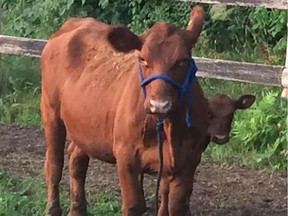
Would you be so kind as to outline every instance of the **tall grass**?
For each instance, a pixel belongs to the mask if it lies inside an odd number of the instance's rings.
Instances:
[[[40,73],[39,68],[39,60],[34,58],[25,57],[7,56],[3,56],[1,59],[1,63],[2,81],[3,85],[0,89],[0,121],[8,123],[14,123],[22,125],[40,125],[39,110],[39,95],[40,91],[39,84]]]

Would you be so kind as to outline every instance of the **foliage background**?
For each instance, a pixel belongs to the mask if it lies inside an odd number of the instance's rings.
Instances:
[[[175,23],[182,27],[186,26],[190,9],[194,4],[164,0],[43,0],[3,0],[2,29],[2,34],[46,39],[67,18],[71,16],[92,16],[108,23],[121,23],[126,25],[134,32],[141,33],[153,23],[162,20]],[[220,92],[226,93],[236,98],[241,94],[248,93],[257,95],[257,101],[250,110],[236,112],[230,144],[223,146],[211,145],[206,152],[210,157],[228,162],[234,161],[240,163],[267,165],[275,169],[287,167],[287,103],[279,99],[280,88],[243,83],[209,79],[200,79],[207,96]],[[287,21],[287,15],[285,11],[260,8],[235,7],[219,5],[203,5],[207,13],[203,32],[196,47],[193,51],[193,55],[208,57],[241,61],[283,65],[285,57],[286,36],[285,25]],[[0,108],[0,122],[13,123],[24,125],[40,125],[39,112],[39,79],[40,75],[38,59],[25,57],[1,55]]]

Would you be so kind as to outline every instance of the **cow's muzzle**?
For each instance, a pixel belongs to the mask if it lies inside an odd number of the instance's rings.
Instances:
[[[229,133],[228,135],[224,134],[226,135],[218,134],[217,135],[213,135],[211,138],[211,141],[217,144],[221,144],[219,145],[226,144],[228,141],[229,143]]]
[[[151,114],[167,114],[171,113],[172,109],[173,109],[172,102],[169,100],[156,100],[150,99],[149,102],[148,109],[147,111]]]

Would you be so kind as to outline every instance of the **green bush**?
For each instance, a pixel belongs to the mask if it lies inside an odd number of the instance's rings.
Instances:
[[[284,64],[284,58],[281,56],[285,53],[286,45],[286,39],[285,35],[286,29],[285,25],[287,21],[286,11],[265,9],[266,8],[260,8],[234,7],[222,5],[212,5],[208,14],[208,20],[204,28],[204,33],[210,47],[218,52],[222,52],[234,50],[240,56],[248,51],[251,55],[254,52],[259,52],[260,56],[265,62],[273,64]]]
[[[259,101],[250,109],[238,113],[236,114],[232,132],[235,143],[237,143],[247,152],[256,152],[252,159],[257,163],[264,161],[266,161],[276,168],[287,166],[287,160],[288,152],[287,145],[288,141],[287,126],[287,105],[286,101],[280,101],[280,95],[276,92],[269,92],[262,96],[264,97]]]

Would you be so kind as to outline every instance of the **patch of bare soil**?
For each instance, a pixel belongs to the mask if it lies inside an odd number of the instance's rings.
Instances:
[[[280,216],[287,216],[287,173],[284,171],[271,172],[233,165],[228,167],[224,167],[219,163],[212,162],[207,159],[202,161],[198,168],[193,194],[191,198],[191,208],[194,216]],[[33,176],[42,172],[45,152],[44,140],[42,130],[38,128],[29,128],[10,125],[0,124],[0,167],[12,173],[20,175]],[[108,191],[119,197],[120,189],[119,191],[116,169],[114,165],[104,163],[94,159],[90,164],[87,179],[87,188],[89,192]],[[145,189],[149,194],[154,193],[155,187],[155,177],[145,175]],[[154,199],[148,201],[148,212],[144,215],[155,215],[152,206],[154,206]],[[62,185],[67,187],[67,164],[65,167]]]

